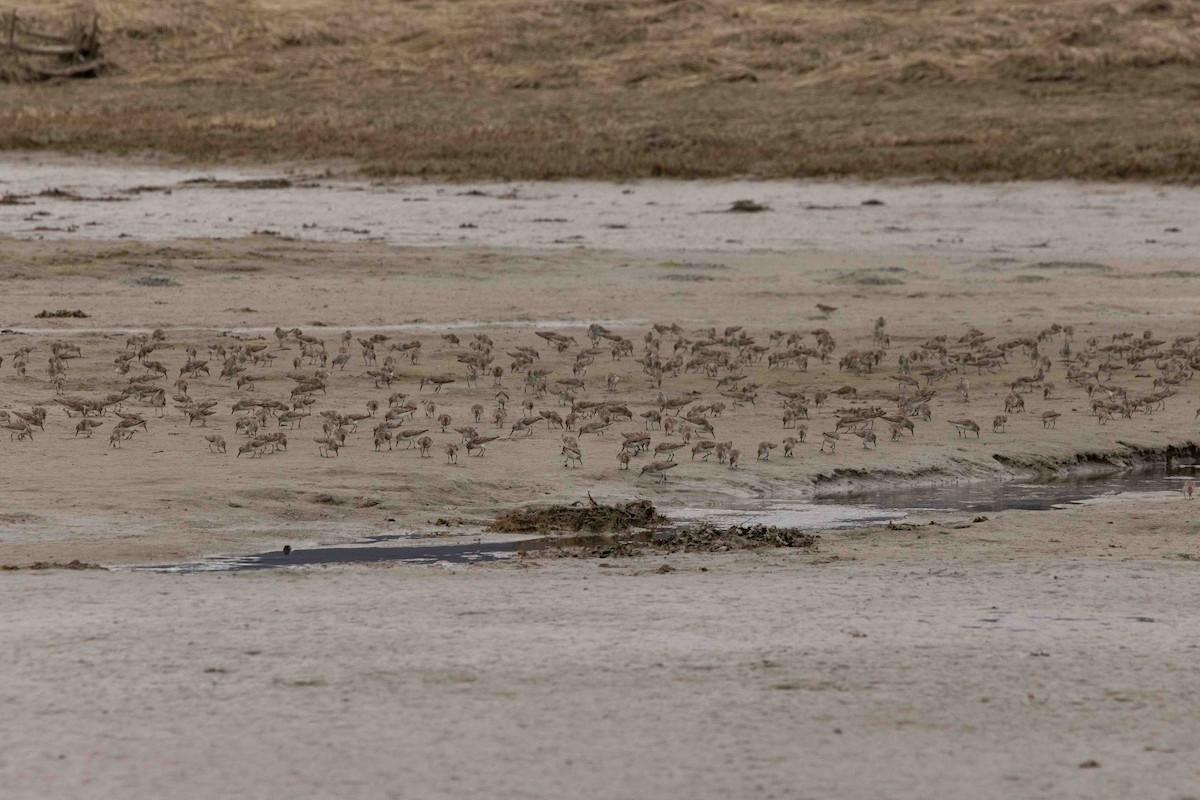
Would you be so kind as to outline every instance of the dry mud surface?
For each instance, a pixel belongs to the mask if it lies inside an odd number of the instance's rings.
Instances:
[[[384,216],[385,241],[322,241],[318,231],[191,239],[196,230],[121,238],[116,218],[72,233],[28,230],[22,217],[5,216],[0,249],[0,408],[13,413],[46,404],[45,431],[0,445],[4,477],[0,565],[79,561],[119,567],[116,571],[13,570],[0,576],[0,599],[12,620],[0,629],[0,673],[8,707],[0,778],[15,797],[226,796],[930,797],[1186,797],[1196,792],[1196,723],[1195,507],[1176,492],[1041,513],[1008,512],[962,527],[972,516],[935,515],[939,525],[826,532],[816,552],[764,551],[586,560],[539,558],[468,567],[399,565],[184,576],[150,574],[123,567],[410,531],[470,542],[498,509],[531,501],[648,497],[664,510],[808,496],[886,482],[1006,479],[1028,471],[1128,464],[1195,441],[1195,392],[1168,361],[1186,364],[1195,345],[1196,237],[1185,211],[1195,192],[1122,187],[1036,185],[1012,190],[1027,200],[991,217],[966,187],[748,185],[675,188],[673,226],[636,216],[637,245],[507,247],[521,236],[438,247],[446,219]],[[741,449],[739,470],[680,451],[664,485],[641,473],[649,453],[618,469],[622,432],[639,431],[659,392],[639,362],[652,323],[680,326],[659,335],[662,360],[731,325],[778,353],[771,331],[796,332],[812,348],[822,328],[836,341],[828,363],[810,355],[808,369],[743,363],[741,383],[759,383],[755,403],[734,403],[704,371],[665,372],[662,394],[728,406],[709,418],[717,438]],[[967,368],[968,400],[956,392],[957,373],[932,384],[931,417],[894,442],[881,421],[875,449],[844,432],[835,453],[818,452],[840,409],[896,406],[898,358],[945,334],[951,354],[972,327],[999,343],[1029,339],[993,369]],[[634,418],[579,437],[582,465],[563,466],[561,431],[538,422],[530,436],[508,436],[525,400],[566,416],[559,397],[524,392],[510,352],[535,347],[549,383],[568,378],[594,321],[634,342],[634,357],[597,353],[575,398],[627,404]],[[291,400],[299,341],[276,342],[275,325],[322,339],[332,359],[350,329],[349,364],[333,372],[284,451],[239,457],[232,404],[245,399]],[[164,414],[132,397],[119,410],[146,416],[146,429],[110,448],[114,413],[87,439],[55,399],[105,397],[129,382],[113,368],[131,336],[157,329],[163,337],[151,355],[168,373]],[[437,404],[432,418],[420,406],[403,428],[428,428],[432,454],[372,447],[371,432],[394,392]],[[808,436],[791,457],[754,458],[759,443],[784,441],[782,391],[828,392],[849,385],[857,393],[809,405]],[[494,431],[492,377],[468,388],[460,356],[479,333],[491,337],[509,397],[507,422]],[[820,193],[886,202],[844,212],[877,216],[837,248],[825,221],[798,207]],[[187,380],[190,399],[218,401],[204,427],[190,424],[170,396],[191,345],[212,372]],[[336,459],[319,456],[320,412],[364,413],[373,399],[382,409],[349,434]],[[216,347],[259,345],[276,358],[251,367],[253,391],[222,380]],[[1134,402],[1162,388],[1175,390],[1163,407],[1098,424],[1090,403],[1120,389]],[[1032,343],[1052,364],[1002,433],[991,430],[1016,377],[1033,375]],[[486,410],[479,434],[500,436],[482,457],[444,454],[477,403]],[[594,220],[571,203],[613,188],[524,185],[529,196],[555,195],[556,218]],[[298,221],[267,192],[208,188],[214,202],[259,202],[262,219]],[[1068,359],[1081,351],[1114,367],[1091,393],[1067,378]],[[880,315],[891,343],[870,373],[838,368],[847,353],[871,351]],[[718,197],[768,200],[773,212],[710,215]],[[55,344],[76,346],[57,395],[46,370]],[[94,205],[39,197],[11,210],[57,214]],[[1098,349],[1117,343],[1163,340],[1143,362]],[[355,192],[329,190],[331,219],[351,213]],[[707,222],[739,229],[742,241],[712,245]],[[364,365],[358,340],[376,334],[379,364]],[[1108,198],[1103,212],[1062,208],[1084,196]],[[394,385],[378,386],[369,374],[394,356]],[[977,421],[982,434],[960,439],[949,419]],[[542,208],[503,224],[538,231]],[[151,194],[101,207],[152,210]],[[421,341],[417,364],[390,345]],[[561,354],[537,332],[575,338]],[[209,453],[206,434],[225,436],[228,453]],[[86,318],[36,319],[56,309],[84,311]],[[434,200],[444,188],[392,186]],[[25,377],[14,369],[14,353],[29,346]],[[436,395],[420,378],[454,376]],[[717,341],[708,348],[735,357],[741,346]],[[884,231],[907,216],[914,231]],[[652,443],[682,441],[654,428]],[[1069,224],[1093,225],[1084,242]]]

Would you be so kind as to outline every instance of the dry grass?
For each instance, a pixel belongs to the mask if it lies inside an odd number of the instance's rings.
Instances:
[[[349,160],[372,173],[517,178],[662,176],[925,175],[962,178],[1075,177],[1195,180],[1200,174],[1200,2],[1180,0],[1011,0],[734,2],[730,0],[479,0],[413,2],[391,0],[98,0],[106,55],[117,69],[103,79],[34,85],[0,84],[0,147],[129,153],[159,151],[198,160]],[[51,27],[81,10],[78,4],[49,0],[24,12]]]

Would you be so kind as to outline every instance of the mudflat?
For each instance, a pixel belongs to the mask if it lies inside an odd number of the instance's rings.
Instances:
[[[604,559],[545,552],[480,565],[381,565],[174,575],[134,567],[404,532],[449,542],[473,542],[498,511],[535,502],[652,500],[661,511],[813,497],[876,485],[981,480],[1129,466],[1194,453],[1195,235],[1185,215],[1190,191],[1084,185],[1027,185],[1002,212],[956,200],[974,187],[734,185],[697,206],[675,200],[666,225],[623,206],[637,246],[568,238],[621,235],[585,206],[613,189],[587,185],[522,211],[493,184],[423,217],[403,209],[435,202],[438,186],[391,186],[403,198],[377,211],[379,234],[316,232],[287,205],[305,189],[171,188],[171,197],[258,207],[218,239],[176,236],[183,208],[159,218],[160,234],[119,235],[152,200],[88,201],[39,194],[51,184],[26,177],[0,219],[0,406],[6,413],[0,597],[11,621],[0,628],[0,677],[8,702],[0,774],[13,797],[257,796],[702,797],[874,796],[1189,797],[1197,784],[1194,698],[1196,511],[1174,480],[1154,490],[1045,512],[911,513],[895,525],[821,531],[815,549],[764,548],[718,553],[652,549]],[[465,203],[474,202],[484,232],[580,225],[535,247],[444,241]],[[736,468],[696,445],[724,441],[741,452]],[[802,207],[819,193],[845,192],[838,211]],[[659,445],[678,445],[665,484],[644,467],[669,461]],[[495,440],[468,454],[460,426]],[[756,198],[771,211],[728,212],[734,200]],[[463,354],[493,356],[471,382]],[[363,192],[345,185],[327,195],[349,205]],[[624,433],[649,434],[650,451],[625,443]],[[518,190],[535,199],[558,189],[533,183]],[[87,195],[99,184],[57,178]],[[77,561],[107,570],[43,568]],[[261,407],[257,432],[237,430]],[[266,432],[288,437],[248,447]],[[333,198],[330,219],[350,213]],[[581,459],[564,458],[565,435]]]

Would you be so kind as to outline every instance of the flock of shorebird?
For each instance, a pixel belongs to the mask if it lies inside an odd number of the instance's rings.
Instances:
[[[1158,411],[1200,364],[1198,338],[1156,339],[1150,331],[1077,341],[1072,326],[1051,325],[1031,336],[1000,341],[974,328],[959,336],[938,335],[907,348],[894,347],[883,317],[876,321],[870,348],[851,349],[835,361],[839,372],[858,377],[888,375],[886,387],[820,386],[809,378],[809,363],[834,364],[836,341],[827,328],[752,334],[742,326],[688,330],[673,324],[655,324],[636,341],[597,324],[588,327],[584,341],[555,331],[533,330],[537,340],[499,348],[487,333],[440,335],[439,354],[454,353],[454,370],[428,376],[421,369],[424,344],[418,339],[397,342],[382,333],[362,338],[347,330],[334,344],[296,328],[275,328],[275,346],[266,338],[217,337],[207,345],[171,344],[162,329],[130,336],[112,362],[112,391],[100,396],[67,395],[74,363],[85,356],[78,345],[60,340],[18,348],[10,357],[9,369],[26,381],[31,358],[43,359],[53,399],[25,410],[0,411],[0,420],[12,440],[33,440],[35,431],[45,431],[50,402],[74,419],[74,436],[88,437],[108,423],[109,447],[118,448],[174,408],[190,425],[205,428],[221,406],[219,399],[192,395],[194,390],[232,392],[233,433],[241,439],[235,455],[259,458],[288,449],[288,436],[308,424],[321,457],[335,458],[361,428],[370,428],[374,451],[404,446],[430,458],[439,433],[443,455],[452,464],[462,455],[482,457],[495,442],[533,435],[540,426],[561,431],[556,447],[565,467],[582,465],[585,437],[612,440],[613,427],[625,423],[638,428],[619,432],[618,470],[648,455],[639,473],[665,482],[680,452],[736,470],[743,465],[742,449],[717,435],[717,427],[747,407],[775,403],[786,436],[759,442],[752,452],[764,462],[780,447],[784,458],[793,458],[816,418],[825,423],[813,433],[820,453],[833,454],[846,437],[854,437],[866,448],[878,447],[882,425],[891,442],[915,435],[917,425],[933,421],[931,402],[944,383],[965,409],[971,407],[972,377],[1017,371],[1015,377],[1001,379],[1010,389],[990,431],[1004,434],[1012,415],[1025,414],[1026,397],[1039,390],[1045,403],[1061,399],[1051,373],[1087,397],[1098,424]],[[367,380],[386,395],[366,402],[361,411],[316,410],[333,386]],[[491,400],[471,404],[463,424],[441,402],[443,389],[454,384]],[[281,376],[271,368],[282,359],[290,388],[269,399],[258,388]],[[958,416],[947,421],[961,438],[980,438],[981,424]],[[1115,380],[1124,370],[1152,380],[1149,393],[1139,393]],[[209,452],[226,453],[227,442],[220,432],[201,434]],[[618,395],[624,382],[642,386],[642,400],[636,404]],[[1053,429],[1062,414],[1049,408],[1038,415],[1044,429]],[[591,371],[607,372],[601,381],[588,377]],[[625,360],[639,368],[609,366]],[[671,393],[666,386],[692,387]]]

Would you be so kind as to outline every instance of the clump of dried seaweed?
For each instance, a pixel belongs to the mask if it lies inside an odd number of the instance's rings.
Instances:
[[[817,534],[806,533],[796,528],[758,525],[731,526],[723,529],[706,523],[699,526],[678,531],[671,536],[654,543],[662,549],[707,552],[748,549],[763,547],[779,547],[815,549],[820,538]]]
[[[105,568],[100,565],[82,562],[77,559],[67,563],[59,562],[47,562],[43,561],[35,562],[26,566],[7,564],[0,565],[0,571],[37,570],[100,570]]]
[[[570,537],[541,541],[539,545],[520,552],[523,557],[568,558],[600,558],[634,557],[653,552],[663,553],[678,552],[725,552],[774,547],[798,548],[815,551],[821,536],[794,528],[758,525],[731,526],[723,529],[707,523],[695,527],[636,533],[626,537],[603,535]]]
[[[649,500],[639,500],[612,505],[596,503],[589,495],[588,503],[578,502],[567,505],[555,505],[519,508],[504,512],[497,516],[489,528],[492,532],[513,533],[529,533],[578,532],[609,533],[656,526],[667,522],[666,518],[659,514]]]

